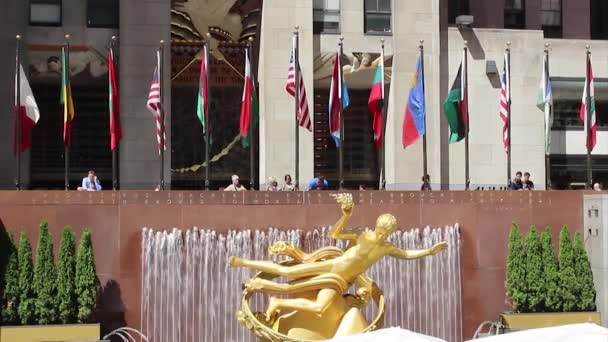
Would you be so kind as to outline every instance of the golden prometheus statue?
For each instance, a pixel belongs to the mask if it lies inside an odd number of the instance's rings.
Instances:
[[[406,260],[416,259],[435,254],[447,248],[447,244],[443,242],[423,250],[403,250],[387,242],[387,238],[398,228],[396,218],[390,214],[383,214],[378,217],[374,231],[350,232],[343,230],[352,215],[354,205],[351,194],[338,194],[333,196],[341,206],[342,216],[330,231],[330,238],[348,240],[350,245],[345,250],[335,247],[325,247],[308,254],[286,242],[278,242],[268,249],[270,254],[288,256],[290,259],[279,262],[250,260],[234,257],[229,258],[229,266],[234,267],[245,267],[255,269],[258,273],[244,284],[242,307],[237,313],[237,319],[264,341],[281,342],[326,340],[338,336],[346,336],[374,330],[382,326],[384,311],[384,300],[382,292],[374,282],[364,274],[371,267],[386,255]],[[254,293],[274,294],[282,297],[269,297],[266,313],[253,313],[249,306],[249,300]],[[361,311],[371,300],[377,305],[377,314],[370,324]],[[288,278],[289,282],[276,282],[271,280],[278,277]],[[353,285],[355,289],[354,294],[346,293]]]

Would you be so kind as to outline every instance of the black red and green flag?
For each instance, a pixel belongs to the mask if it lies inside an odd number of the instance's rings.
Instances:
[[[465,79],[466,81],[466,67],[463,62],[459,67],[457,75],[444,103],[444,109],[448,122],[450,130],[449,142],[454,143],[458,142],[465,138],[468,122],[468,106],[467,108],[468,95],[466,92]]]

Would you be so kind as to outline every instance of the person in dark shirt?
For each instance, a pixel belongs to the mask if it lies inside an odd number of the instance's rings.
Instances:
[[[509,185],[509,189],[512,190],[522,190],[523,188],[522,176],[522,172],[517,170],[515,178],[513,179]]]
[[[422,182],[423,182],[420,189],[422,191],[432,191],[432,189],[430,183],[430,175],[427,174],[422,177]]]
[[[528,178],[530,178],[530,174],[529,172],[525,172],[523,176],[523,179],[522,184],[523,190],[534,190],[534,183]]]

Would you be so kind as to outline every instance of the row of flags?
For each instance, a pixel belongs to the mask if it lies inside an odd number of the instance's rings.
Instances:
[[[423,58],[421,53],[417,59],[415,72],[411,84],[403,120],[402,143],[405,149],[426,134],[426,107],[425,103]],[[464,139],[468,126],[468,104],[466,63],[461,62],[453,84],[444,103],[444,109],[450,129],[449,142],[454,143]],[[23,68],[19,62],[19,86],[19,99],[15,87],[15,118],[21,118],[20,133],[21,141],[17,144],[17,135],[15,131],[14,151],[24,151],[31,145],[31,130],[40,118],[40,112]],[[329,107],[329,130],[338,147],[340,140],[340,112],[349,106],[348,89],[342,73],[340,58],[341,52],[337,50],[330,88]],[[244,146],[248,146],[251,124],[257,125],[259,113],[259,103],[248,49],[245,58],[245,75],[239,128]],[[380,57],[368,98],[368,108],[373,118],[373,136],[379,149],[383,143],[383,117],[382,110],[385,104],[384,81],[384,56]],[[591,58],[588,54],[585,81],[579,117],[584,123],[587,134],[586,145],[590,152],[595,147],[597,126]],[[287,82],[285,88],[288,94],[295,97],[296,82],[300,84],[296,117],[301,127],[313,131],[303,77],[298,73],[300,79],[296,81],[296,69],[301,70],[295,55],[295,43],[290,55]],[[160,76],[162,71],[160,51],[156,51],[156,63],[146,105],[155,119],[158,150],[166,150],[166,138],[164,126],[161,121],[162,115]],[[109,97],[108,110],[110,126],[111,151],[116,149],[122,136],[119,109],[119,99],[114,54],[111,48],[108,54],[109,74]],[[71,143],[71,128],[75,113],[69,75],[67,46],[62,51],[62,66],[60,102],[63,106],[63,143],[68,147]],[[537,106],[545,115],[545,151],[549,154],[552,119],[553,100],[547,53],[543,59],[541,79],[538,93]],[[503,143],[506,152],[509,146],[508,125],[508,114],[511,105],[509,59],[506,53],[501,78],[501,86],[499,102],[499,115],[503,123]],[[205,52],[201,61],[197,110],[197,115],[205,131],[208,123],[208,56]]]
[[[15,131],[14,152],[17,153],[17,145],[20,153],[26,150],[31,146],[31,130],[40,119],[40,112],[21,62],[18,67],[19,77],[15,77],[15,82],[19,79],[19,85],[15,84],[15,119],[20,118],[20,142],[16,143],[17,135]],[[63,47],[61,59],[62,67],[61,82],[60,103],[63,108],[63,123],[62,142],[68,147],[71,143],[71,135],[72,123],[75,117],[74,103],[71,88],[68,64],[69,65],[67,47]],[[111,150],[114,150],[122,136],[122,132],[119,119],[119,102],[117,82],[113,51],[111,48],[108,55],[109,71],[109,111],[111,146]],[[19,97],[17,97],[17,87],[19,87]],[[15,130],[17,129],[16,119],[15,121]]]

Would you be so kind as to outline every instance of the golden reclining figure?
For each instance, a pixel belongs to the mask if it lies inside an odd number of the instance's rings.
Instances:
[[[360,309],[362,300],[353,302],[353,298],[370,296],[371,283],[363,274],[385,255],[407,260],[420,258],[438,253],[448,247],[444,241],[428,249],[418,250],[403,250],[385,241],[397,228],[396,218],[390,214],[379,215],[374,231],[352,232],[345,232],[344,227],[352,215],[354,205],[350,194],[333,195],[341,206],[342,216],[330,231],[330,238],[348,240],[350,246],[344,251],[335,247],[324,247],[308,255],[287,243],[278,243],[270,248],[270,253],[289,256],[299,263],[294,265],[284,265],[269,261],[248,260],[237,257],[230,257],[229,265],[233,267],[248,267],[268,274],[294,279],[288,283],[280,283],[260,278],[250,279],[244,286],[246,291],[274,294],[291,295],[290,299],[271,297],[265,315],[265,320],[273,329],[291,337],[312,340],[323,339],[360,333],[367,327],[367,322]],[[355,283],[360,286],[359,296],[350,296],[345,293]]]

